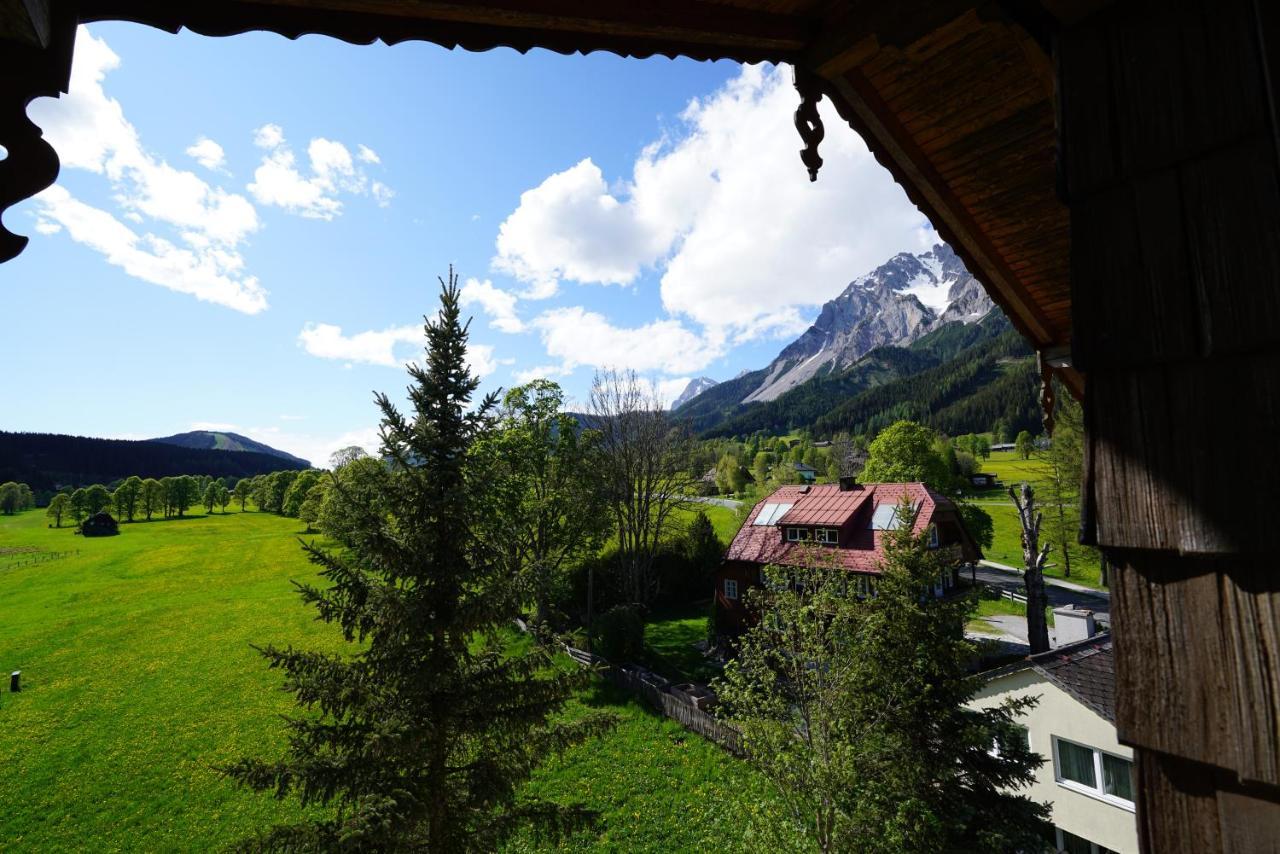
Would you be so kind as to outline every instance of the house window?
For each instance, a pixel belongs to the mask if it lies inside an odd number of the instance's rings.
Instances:
[[[808,529],[798,528],[787,528],[787,540],[792,542],[807,541],[811,539],[811,533]]]
[[[1113,850],[1097,844],[1060,828],[1055,828],[1055,849],[1063,854],[1117,854]]]
[[[725,579],[724,584],[724,594],[726,599],[731,600],[738,600],[738,582],[734,579]]]
[[[1054,738],[1055,778],[1061,785],[1102,799],[1130,810],[1134,809],[1133,798],[1132,764],[1130,760],[1061,739]]]
[[[931,525],[929,529],[929,548],[937,548],[939,545],[939,536],[937,527]]]
[[[819,528],[814,532],[816,541],[821,543],[832,544],[838,544],[838,529],[830,528]]]

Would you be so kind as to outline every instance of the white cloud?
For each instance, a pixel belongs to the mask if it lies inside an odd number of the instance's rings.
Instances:
[[[826,101],[819,107],[827,130],[821,152],[825,162],[818,181],[811,183],[797,154],[800,143],[792,122],[796,96],[788,67],[744,66],[740,74],[711,96],[691,101],[682,115],[682,128],[646,147],[635,163],[631,179],[610,188],[600,169],[588,158],[523,194],[519,206],[499,228],[493,267],[526,283],[541,296],[554,293],[559,281],[628,285],[650,267],[661,272],[661,297],[667,313],[705,326],[708,336],[739,340],[767,334],[790,334],[803,329],[805,312],[838,294],[849,281],[898,251],[922,249],[933,237],[926,220]]]
[[[211,186],[193,172],[177,169],[146,151],[118,101],[108,96],[102,86],[108,73],[120,65],[120,59],[108,45],[84,28],[79,29],[68,94],[60,99],[38,99],[28,111],[58,153],[64,167],[86,170],[108,178],[123,217],[146,228],[171,228],[173,237],[163,237],[148,229],[140,234],[125,226],[114,214],[76,200],[64,188],[55,185],[37,196],[37,230],[49,236],[64,229],[72,239],[96,250],[133,277],[247,313],[256,313],[267,308],[266,291],[245,271],[239,245],[260,226],[254,207],[242,196]],[[200,153],[212,156],[212,149],[205,145]]]
[[[723,339],[697,335],[675,319],[658,320],[635,328],[616,327],[600,314],[576,306],[547,310],[532,321],[529,326],[538,330],[547,355],[559,360],[565,372],[580,366],[629,368],[641,372],[683,373],[700,370],[723,353]]]
[[[511,372],[516,383],[521,385],[526,384],[536,379],[548,379],[558,376],[566,376],[572,371],[566,371],[562,365],[542,365]]]
[[[257,129],[254,134],[254,144],[259,147],[267,149],[273,149],[283,144],[285,140],[282,128],[278,125],[269,123]]]
[[[186,149],[185,153],[192,157],[201,165],[210,170],[220,170],[225,164],[225,151],[217,142],[203,136]]]
[[[211,244],[186,249],[152,234],[139,235],[108,212],[79,201],[57,184],[35,196],[41,216],[48,224],[39,230],[48,234],[52,225],[64,227],[72,239],[101,253],[109,264],[119,267],[132,277],[248,314],[255,314],[267,308],[266,292],[255,277],[243,274],[243,261],[236,252]]]
[[[357,149],[358,153],[357,156],[363,162],[374,164],[380,164],[381,160],[379,156],[374,150],[363,144],[358,144]]]
[[[345,336],[340,326],[321,323],[307,323],[298,336],[298,342],[309,355],[346,362],[348,367],[354,363],[397,367],[417,358],[426,341],[422,325],[393,326],[383,330],[371,330]],[[514,360],[496,358],[493,346],[469,343],[467,355],[468,365],[477,376],[484,377],[494,372],[498,366],[511,364]],[[408,349],[408,345],[414,345],[416,352]]]
[[[279,125],[269,124],[255,130],[255,144],[267,150],[247,189],[260,204],[276,206],[307,218],[331,220],[342,212],[342,204],[338,194],[371,195],[378,206],[386,208],[395,192],[381,181],[371,181],[343,143],[319,137],[312,139],[307,148],[309,174],[304,174],[292,149],[287,144],[282,130]],[[365,146],[359,146],[358,159],[365,163],[379,163],[378,156]]]
[[[477,305],[489,316],[491,326],[504,332],[515,333],[523,331],[524,325],[515,312],[517,298],[514,294],[495,287],[489,279],[481,281],[471,277],[464,284],[460,292],[460,302],[462,306]]]
[[[422,327],[417,325],[398,326],[379,331],[365,331],[349,336],[343,335],[341,326],[319,323],[308,323],[299,334],[298,341],[309,354],[322,358],[341,360],[356,363],[391,366],[398,366],[407,362],[408,358],[396,358],[395,351],[398,345],[409,344],[421,344],[424,339]]]

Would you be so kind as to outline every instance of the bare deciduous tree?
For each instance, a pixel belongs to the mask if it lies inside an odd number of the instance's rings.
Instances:
[[[693,443],[687,428],[669,417],[663,402],[649,384],[641,380],[635,372],[610,369],[596,372],[591,389],[588,407],[589,426],[601,433],[601,472],[614,517],[620,554],[632,598],[641,604],[649,601],[657,591],[652,565],[673,510],[686,504],[695,486],[689,466]]]
[[[1035,508],[1034,492],[1029,484],[1023,483],[1021,487],[1021,499],[1013,487],[1009,487],[1008,492],[1018,512],[1022,532],[1021,539],[1025,567],[1024,578],[1026,596],[1028,640],[1032,654],[1048,651],[1049,647],[1045,610],[1047,606],[1043,571],[1052,544],[1048,542],[1038,545],[1043,517]]]

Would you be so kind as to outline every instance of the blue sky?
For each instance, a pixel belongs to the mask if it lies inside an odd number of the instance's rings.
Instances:
[[[141,438],[219,424],[319,462],[342,443],[373,445],[372,391],[404,387],[403,363],[419,353],[421,316],[437,306],[437,276],[456,266],[473,319],[474,366],[491,389],[547,374],[581,401],[598,366],[634,367],[670,400],[693,375],[722,379],[765,364],[849,281],[899,251],[919,251],[935,239],[926,221],[826,104],[825,167],[816,185],[807,181],[790,116],[796,101],[788,68],[497,51],[475,54],[421,44],[357,47],[313,35],[294,42],[267,33],[217,39],[105,23],[80,30],[70,95],[36,102],[29,110],[64,161],[57,185],[5,215],[11,229],[33,236],[28,250],[0,270],[18,370],[6,374],[2,428]]]

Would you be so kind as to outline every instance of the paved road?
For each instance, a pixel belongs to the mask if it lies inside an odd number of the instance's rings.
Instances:
[[[1046,579],[1046,594],[1051,606],[1056,607],[1071,604],[1078,607],[1094,611],[1096,620],[1110,624],[1109,611],[1109,595],[1104,591],[1085,592],[1051,583]],[[989,566],[979,565],[974,572],[977,581],[989,586],[1018,593],[1024,593],[1024,587],[1020,573]],[[961,574],[969,579],[973,577],[967,570]]]
[[[736,500],[709,496],[696,496],[689,499],[692,501],[702,503],[712,504],[734,510],[739,509],[744,502]]]

